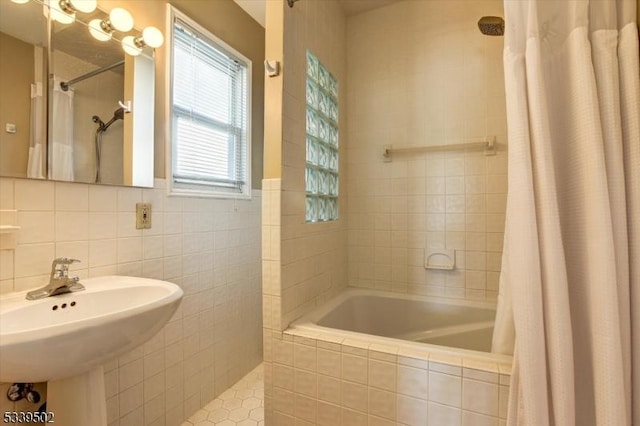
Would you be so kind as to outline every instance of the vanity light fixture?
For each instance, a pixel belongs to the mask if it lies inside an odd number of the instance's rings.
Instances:
[[[104,20],[96,19],[89,22],[89,33],[95,38],[100,41],[107,41],[111,39],[114,31],[128,32],[133,28],[134,22],[132,15],[125,9],[121,8],[113,8],[109,14],[109,18]]]
[[[48,3],[50,16],[53,21],[56,21],[62,24],[70,24],[74,22],[76,18],[75,12],[69,8],[70,12],[66,12],[61,5],[62,1],[59,2],[54,0]],[[45,6],[47,3],[45,1]]]
[[[163,45],[164,39],[162,32],[157,27],[149,26],[142,31],[142,36],[137,37],[129,36],[122,39],[122,46],[125,52],[130,55],[135,56],[139,55],[146,46],[148,46],[155,49]]]
[[[78,11],[85,13],[90,13],[94,11],[97,7],[97,0],[60,0],[59,3],[61,10],[68,14],[72,14]]]
[[[97,8],[97,0],[42,0],[38,2],[44,4],[43,12],[45,16],[50,16],[52,21],[56,21],[62,24],[72,24],[76,19],[76,12],[91,13]],[[13,2],[21,4],[27,3],[30,0],[12,0]]]
[[[110,29],[105,30],[103,26],[104,21],[100,19],[94,19],[89,22],[88,28],[91,36],[100,41],[107,41],[112,38],[113,30],[108,30]]]
[[[138,56],[142,51],[142,47],[137,45],[135,36],[127,36],[122,39],[121,44],[124,51],[128,54],[132,56]]]
[[[148,26],[143,29],[142,34],[142,41],[146,45],[152,48],[159,48],[164,43],[164,38],[162,32],[157,28],[153,26]]]
[[[121,8],[115,8],[110,11],[109,15],[109,19],[106,24],[112,28],[121,32],[127,32],[131,30],[134,26],[134,20],[130,12],[125,9]]]
[[[111,10],[107,19],[93,19],[87,24],[90,34],[99,41],[107,41],[112,39],[115,31],[126,33],[132,30],[134,26],[134,19],[130,12],[124,8],[116,7]],[[64,24],[70,24],[76,21],[76,12],[91,13],[97,9],[97,0],[37,0],[44,5],[43,12],[45,16],[50,15],[51,20]],[[142,36],[125,36],[121,41],[122,49],[129,55],[136,56],[140,54],[145,47],[158,48],[164,43],[163,32],[154,26],[146,26],[142,32]],[[18,4],[25,4],[31,0],[10,0]]]

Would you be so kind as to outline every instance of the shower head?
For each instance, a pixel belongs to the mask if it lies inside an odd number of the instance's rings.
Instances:
[[[124,119],[125,110],[122,107],[115,110],[112,118],[105,124],[97,115],[92,117],[93,122],[99,124],[98,131],[103,132],[107,130],[115,121]]]
[[[105,123],[101,120],[99,116],[95,115],[92,117],[92,121],[97,124],[100,126],[98,127],[104,127]]]
[[[120,120],[124,119],[125,109],[121,107],[114,111],[114,119],[120,119]]]
[[[500,36],[504,35],[505,22],[503,18],[495,16],[483,16],[478,22],[478,26],[482,34],[492,36]]]

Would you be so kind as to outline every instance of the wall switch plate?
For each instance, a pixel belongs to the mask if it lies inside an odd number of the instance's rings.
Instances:
[[[15,134],[17,130],[16,129],[16,125],[12,123],[6,123],[5,128],[6,133]]]
[[[152,224],[151,220],[151,216],[152,206],[150,203],[136,203],[136,229],[150,229]]]

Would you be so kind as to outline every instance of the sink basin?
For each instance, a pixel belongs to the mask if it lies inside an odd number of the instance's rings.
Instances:
[[[30,301],[25,299],[26,292],[13,293],[0,297],[0,382],[41,382],[58,380],[80,375],[100,366],[106,362],[135,348],[155,335],[171,317],[177,308],[183,293],[175,284],[157,280],[120,276],[108,276],[81,280],[86,290]]]

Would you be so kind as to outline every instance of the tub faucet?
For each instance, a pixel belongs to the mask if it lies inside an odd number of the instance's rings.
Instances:
[[[68,269],[70,264],[81,261],[76,259],[60,258],[53,259],[49,283],[45,286],[39,289],[34,290],[27,293],[26,299],[31,300],[37,300],[43,298],[71,292],[84,290],[84,286],[79,283],[79,277],[68,277]]]

